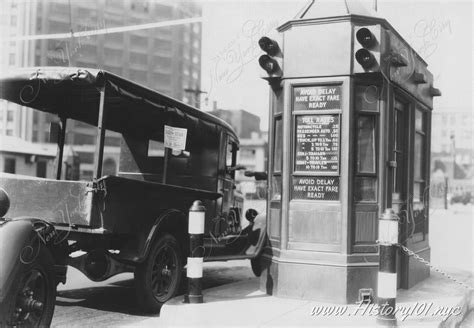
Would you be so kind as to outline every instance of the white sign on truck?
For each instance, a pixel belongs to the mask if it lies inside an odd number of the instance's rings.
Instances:
[[[176,150],[185,150],[187,133],[187,129],[183,128],[174,127],[166,125],[165,124],[164,137],[164,146],[171,149]]]

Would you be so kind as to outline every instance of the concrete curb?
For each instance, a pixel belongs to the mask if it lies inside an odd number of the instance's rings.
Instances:
[[[259,290],[259,284],[258,277],[205,290],[203,304],[183,304],[183,296],[178,296],[163,305],[160,315],[160,327],[221,327],[228,326],[251,327],[272,327],[276,326],[285,327],[304,326],[343,327],[375,327],[376,323],[374,314],[354,315],[354,311],[358,306],[353,304],[347,305],[347,315],[312,315],[310,310],[316,307],[323,307],[346,306],[313,301],[281,298],[268,295]],[[472,291],[465,291],[456,286],[451,282],[437,277],[420,284],[411,290],[405,290],[400,293],[397,304],[402,307],[414,307],[418,304],[433,304],[433,308],[453,308],[458,307],[462,309],[460,315],[451,315],[444,321],[445,317],[431,314],[422,316],[412,315],[405,317],[402,321],[401,314],[398,323],[399,327],[458,327],[473,307],[473,300]],[[150,319],[141,323],[152,326],[154,319]]]

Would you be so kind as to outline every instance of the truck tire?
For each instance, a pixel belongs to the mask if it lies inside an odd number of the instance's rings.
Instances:
[[[5,299],[0,305],[0,327],[46,327],[50,326],[54,312],[56,295],[56,283],[53,260],[48,250],[41,244],[38,253],[31,261],[23,261],[19,262],[20,268],[8,290]]]
[[[169,234],[163,234],[154,241],[151,247],[149,254],[144,262],[136,266],[135,273],[135,279],[137,298],[137,302],[142,310],[155,313],[158,312],[162,304],[175,296],[178,292],[182,276],[183,266],[183,261],[181,249],[175,237]]]

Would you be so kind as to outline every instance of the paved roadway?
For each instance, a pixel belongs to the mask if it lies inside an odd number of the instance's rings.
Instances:
[[[133,286],[133,274],[129,273],[117,275],[104,282],[98,283],[90,282],[81,272],[71,267],[68,273],[68,281],[66,285],[59,285],[55,312],[52,323],[52,327],[79,327],[133,325],[140,326],[140,321],[148,319],[151,315],[143,314],[135,304],[135,298]],[[254,277],[250,267],[250,260],[241,260],[237,261],[205,263],[204,269],[203,288],[209,288]]]

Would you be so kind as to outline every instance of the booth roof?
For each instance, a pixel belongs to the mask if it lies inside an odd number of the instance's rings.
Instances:
[[[379,17],[378,13],[369,7],[357,0],[333,0],[329,1],[313,1],[301,10],[293,20],[302,19],[313,19],[342,16],[351,15],[369,16],[374,17]]]

